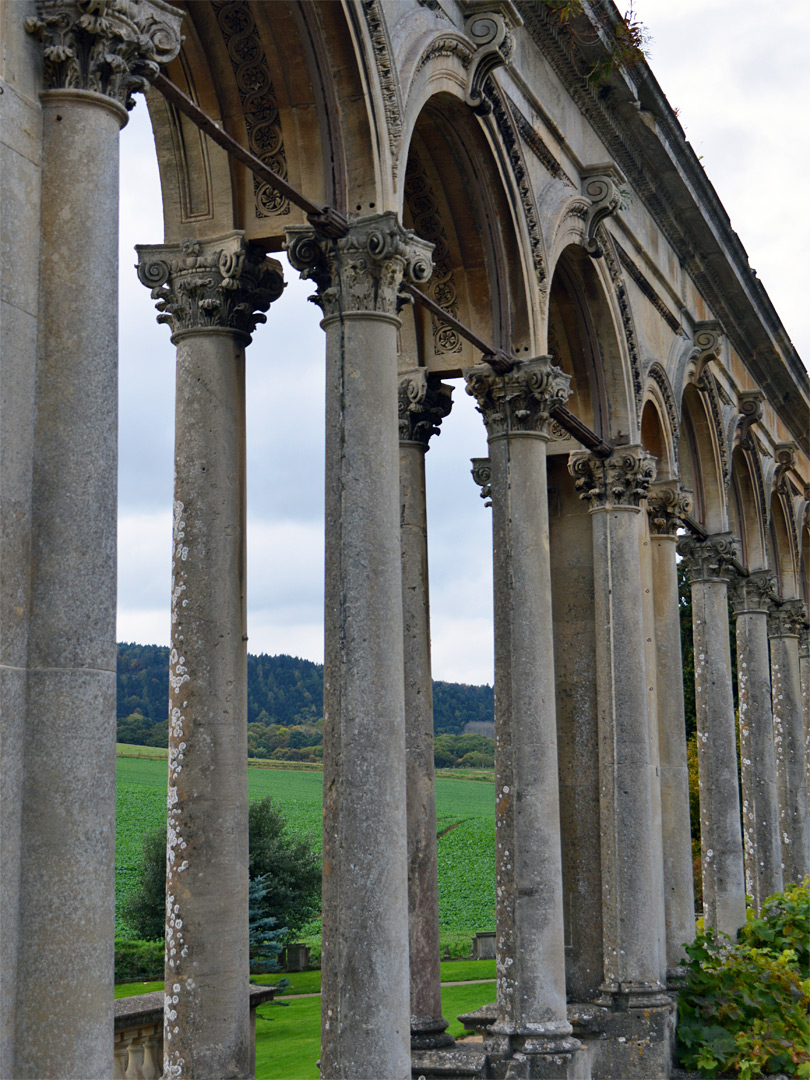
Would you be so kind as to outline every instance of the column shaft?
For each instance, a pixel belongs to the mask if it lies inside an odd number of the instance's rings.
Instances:
[[[802,708],[804,736],[804,765],[808,803],[810,807],[810,627],[805,620],[800,630],[799,643],[799,656]]]
[[[451,387],[428,383],[423,369],[403,377],[399,383],[400,481],[407,796],[411,1043],[413,1050],[453,1044],[441,1011],[441,994],[434,761],[433,750],[434,741],[430,644],[425,457],[429,439],[450,407]]]
[[[736,635],[744,843],[746,890],[752,897],[754,909],[759,912],[764,899],[782,888],[781,855],[778,822],[778,807],[767,624],[768,594],[772,588],[772,576],[761,572],[738,580],[732,590],[733,604],[736,615]]]
[[[689,804],[689,786],[684,707],[675,529],[678,521],[676,515],[666,515],[672,525],[672,532],[651,531],[654,602],[657,724],[659,737],[661,805],[666,932],[666,962],[668,979],[677,975],[679,960],[685,956],[683,946],[695,937],[694,892]],[[655,515],[650,512],[651,530],[656,529]]]
[[[701,541],[684,540],[677,548],[684,557],[690,574],[693,611],[693,633],[696,693],[695,697],[700,788],[701,840],[704,908],[705,923],[733,936],[745,920],[745,890],[743,853],[729,633],[728,592],[729,559],[734,555],[731,536],[723,535]]]

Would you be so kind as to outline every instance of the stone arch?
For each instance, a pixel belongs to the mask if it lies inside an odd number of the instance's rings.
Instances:
[[[805,503],[805,511],[802,516],[800,531],[799,576],[799,594],[810,610],[810,516],[807,511],[810,507],[810,503]]]
[[[681,476],[684,486],[692,492],[694,517],[709,532],[723,532],[727,527],[726,493],[717,428],[706,406],[704,397],[693,384],[688,384],[683,392],[678,457]]]
[[[364,81],[342,5],[300,5],[281,0],[271,6],[239,0],[214,0],[209,4],[190,4],[184,22],[185,43],[178,57],[167,67],[166,74],[235,138],[313,201],[333,205],[342,212],[373,212],[381,207],[377,140],[372,138],[369,97],[363,93]],[[204,237],[235,228],[244,229],[249,239],[280,249],[287,226],[306,223],[303,213],[212,143],[153,89],[147,97],[155,136],[162,187],[167,243],[192,235]],[[367,109],[341,108],[344,101],[366,99]]]
[[[670,389],[663,369],[656,365],[663,382],[656,378],[649,379],[641,414],[640,433],[641,445],[656,457],[657,465],[657,480],[671,480],[677,476],[677,453],[679,428]]]
[[[752,467],[752,455],[737,445],[732,454],[731,480],[729,487],[729,525],[732,532],[741,542],[741,560],[751,571],[765,568],[768,564],[766,534],[767,508],[763,505],[760,488]]]
[[[799,596],[799,575],[797,571],[798,555],[794,541],[795,537],[795,530],[790,519],[790,507],[783,493],[774,488],[771,495],[770,523],[768,531],[769,563],[776,576],[778,592],[785,600]]]
[[[402,183],[402,213],[404,225],[434,244],[434,272],[424,291],[493,346],[526,358],[535,354],[535,321],[524,271],[523,247],[499,167],[482,125],[457,95],[445,91],[428,98],[413,126]],[[480,361],[480,352],[435,316],[415,305],[411,317],[403,321],[402,354],[418,356],[419,364],[448,377],[459,376],[463,370]]]

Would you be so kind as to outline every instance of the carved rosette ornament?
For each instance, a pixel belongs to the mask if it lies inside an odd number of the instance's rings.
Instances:
[[[647,499],[647,509],[649,521],[649,527],[651,535],[674,536],[682,525],[684,516],[691,513],[692,501],[688,492],[675,486],[656,486],[649,493]]]
[[[609,507],[627,507],[638,508],[642,499],[647,497],[656,474],[655,460],[644,448],[631,446],[616,450],[610,458],[601,459],[585,451],[574,452],[569,456],[568,469],[574,480],[580,498],[588,502],[591,510]]]
[[[477,400],[478,411],[482,414],[490,439],[517,434],[533,434],[548,440],[552,437],[550,410],[556,405],[564,405],[570,394],[570,376],[552,364],[549,355],[518,363],[509,373],[501,374],[488,365],[482,364],[471,368],[466,376],[467,392]]]
[[[807,608],[803,601],[796,599],[791,599],[774,606],[769,613],[768,626],[769,637],[801,637],[803,627],[807,619]]]
[[[731,582],[729,590],[729,595],[735,615],[767,612],[771,611],[772,599],[775,588],[775,579],[772,572],[765,570],[751,572],[748,576],[740,576]]]
[[[677,552],[683,559],[683,564],[691,582],[706,581],[730,581],[736,572],[735,565],[737,558],[737,540],[731,533],[722,533],[709,536],[702,540],[690,537],[678,541]]]
[[[492,492],[491,487],[491,459],[488,457],[470,459],[472,467],[471,473],[474,483],[481,488],[480,496],[485,502],[485,507],[492,507],[491,496]]]
[[[150,289],[158,311],[157,321],[171,326],[173,342],[187,333],[226,331],[241,335],[247,344],[256,326],[266,321],[265,311],[282,293],[285,286],[281,264],[246,242],[243,233],[237,232],[206,241],[187,239],[172,245],[136,246],[139,258],[137,269],[139,280]]]
[[[315,281],[317,293],[309,298],[320,307],[326,318],[357,312],[396,315],[401,305],[398,289],[403,278],[414,284],[423,284],[429,280],[432,270],[432,245],[401,226],[393,212],[358,219],[352,223],[346,236],[335,240],[324,238],[305,226],[287,229],[287,249],[289,260],[302,277]]]
[[[99,93],[130,110],[134,107],[133,93],[147,91],[160,69],[178,55],[182,41],[180,30],[183,12],[164,0],[37,0],[37,15],[25,20],[25,29],[42,43],[44,60],[44,83],[47,90],[84,90]]]
[[[434,435],[439,435],[441,422],[451,411],[453,387],[448,384],[441,383],[438,378],[428,376],[425,369],[418,369],[400,376],[398,402],[399,426],[400,442],[415,442],[428,449],[429,440]]]

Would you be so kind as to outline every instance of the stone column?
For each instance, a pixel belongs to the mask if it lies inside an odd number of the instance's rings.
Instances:
[[[604,960],[603,1003],[622,1009],[662,1004],[668,1000],[661,996],[667,961],[659,949],[664,921],[664,903],[656,884],[654,815],[647,705],[641,567],[642,527],[640,504],[655,476],[654,460],[641,447],[625,447],[605,461],[584,452],[572,453],[568,464],[582,498],[589,502],[593,531],[601,816]]]
[[[164,1075],[204,1080],[250,1076],[248,917],[247,665],[245,590],[245,347],[262,314],[283,290],[281,264],[246,246],[243,233],[231,233],[206,241],[189,240],[174,245],[138,246],[140,281],[151,287],[161,321],[170,324],[177,355],[173,561],[170,668]]]
[[[745,920],[745,884],[736,744],[736,730],[731,675],[728,602],[728,583],[733,573],[734,543],[731,534],[718,534],[702,540],[689,538],[679,541],[678,548],[688,573],[692,591],[696,714],[700,788],[702,870],[705,923],[733,936]]]
[[[511,1053],[528,1057],[532,1076],[556,1075],[554,1059],[562,1059],[572,1070],[579,1041],[572,1038],[566,1007],[563,908],[555,694],[546,463],[551,405],[567,401],[569,378],[545,356],[518,364],[509,375],[499,375],[483,364],[467,373],[467,389],[476,399],[487,428],[493,523],[494,580],[497,984],[497,1019],[491,1031],[507,1039]]]
[[[736,621],[737,668],[746,890],[752,896],[754,909],[759,912],[764,899],[782,888],[781,858],[768,640],[768,613],[775,580],[769,571],[757,571],[746,577],[738,577],[731,583],[730,594]]]
[[[410,1074],[410,1038],[405,736],[402,613],[402,579],[397,411],[398,286],[404,275],[416,283],[431,276],[430,246],[401,228],[392,212],[356,219],[345,238],[322,240],[309,228],[289,229],[288,247],[291,264],[315,282],[326,335],[326,568],[324,702],[324,838],[322,1034],[321,1067],[324,1078],[405,1080]]]
[[[666,929],[666,964],[668,981],[678,978],[678,961],[685,956],[683,945],[692,941],[695,934],[695,911],[689,803],[689,783],[684,708],[678,586],[676,558],[676,533],[681,523],[681,515],[690,511],[689,498],[673,486],[656,485],[647,502],[652,562],[655,645],[657,720],[660,760],[660,784]]]
[[[810,625],[806,620],[800,628],[799,639],[799,657],[804,737],[804,760],[805,774],[808,797],[808,802],[810,806]]]
[[[180,48],[180,13],[169,4],[147,0],[136,6],[112,3],[102,18],[77,2],[39,3],[24,27],[43,44],[41,193],[42,197],[36,389],[33,448],[27,690],[20,820],[19,932],[15,986],[3,986],[4,1013],[13,999],[14,1047],[9,1056],[14,1077],[106,1077],[113,1074],[113,1052],[116,634],[118,142],[133,96]]]
[[[434,740],[430,643],[425,460],[430,438],[439,433],[441,422],[451,409],[452,387],[427,376],[424,368],[402,374],[399,384],[400,482],[403,599],[408,844],[411,1046],[415,1051],[453,1044],[453,1038],[446,1033],[447,1021],[442,1017],[441,996],[434,760]]]
[[[770,638],[771,678],[778,797],[784,884],[799,883],[810,871],[810,822],[808,818],[808,802],[801,697],[799,651],[799,637],[805,616],[804,604],[799,600],[786,600],[773,609],[769,617],[768,633]]]

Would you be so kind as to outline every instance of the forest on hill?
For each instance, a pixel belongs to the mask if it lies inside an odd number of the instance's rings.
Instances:
[[[248,654],[248,746],[251,756],[290,760],[319,760],[322,755],[323,665],[287,655]],[[118,742],[166,747],[168,736],[168,689],[169,647],[119,643],[117,689]],[[493,722],[493,691],[489,685],[470,685],[438,681],[433,684],[435,733],[446,736],[442,741],[441,764],[482,764],[481,754],[491,758],[492,741],[478,734],[462,735],[466,723]],[[476,755],[474,762],[467,757],[472,753]]]

